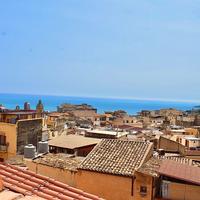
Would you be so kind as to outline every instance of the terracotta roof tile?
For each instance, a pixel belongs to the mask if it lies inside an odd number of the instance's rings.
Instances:
[[[159,169],[159,174],[166,176],[167,176],[181,180],[189,182],[195,184],[200,185],[200,168],[192,166],[186,164],[182,164],[177,162],[173,160],[163,160]]]
[[[62,169],[67,169],[71,171],[77,171],[77,168],[79,164],[80,164],[83,159],[83,157],[73,157],[73,155],[71,154],[58,153],[56,154],[49,153],[44,155],[44,154],[37,157],[33,159],[33,162],[38,163],[44,165],[45,165]]]
[[[152,146],[152,143],[147,142],[129,141],[110,139],[105,139],[94,148],[83,161],[81,164],[79,168],[85,170],[95,171],[99,172],[119,175],[128,176],[133,176],[134,174],[135,169],[137,169],[143,162],[147,154]]]
[[[19,193],[14,192],[9,190],[2,190],[4,191],[0,192],[0,199],[3,200],[46,200],[43,198],[41,198],[37,196],[25,196]]]
[[[34,195],[42,198],[46,200],[80,200],[102,200],[102,199],[94,195],[87,193],[86,193],[81,190],[71,187],[70,186],[54,180],[54,179],[37,174],[34,173],[30,171],[22,169],[18,167],[14,166],[8,164],[0,163],[0,176],[2,177],[3,181],[5,187],[13,191],[17,192],[26,196],[34,196]]]
[[[153,157],[143,164],[137,171],[142,173],[157,177],[158,175],[159,177],[159,172],[158,172],[162,162],[165,160],[172,160],[180,164],[186,164],[188,165],[197,167],[200,166],[200,163],[197,161],[193,161],[192,159],[184,158],[186,157],[176,156],[153,156]]]

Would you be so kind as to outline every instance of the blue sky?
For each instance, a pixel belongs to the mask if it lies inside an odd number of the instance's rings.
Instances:
[[[200,82],[200,11],[200,0],[136,0],[103,0],[99,1],[93,0],[7,0],[0,2],[0,69],[1,73],[0,86],[0,92],[7,93],[49,94],[60,95],[132,98],[130,97],[158,99],[200,100],[199,86]]]

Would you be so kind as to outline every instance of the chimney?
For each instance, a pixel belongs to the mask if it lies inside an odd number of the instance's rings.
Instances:
[[[0,178],[0,193],[3,189],[3,181],[1,175]]]

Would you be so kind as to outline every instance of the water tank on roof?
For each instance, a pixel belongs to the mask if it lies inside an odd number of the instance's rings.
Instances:
[[[36,151],[36,147],[31,144],[29,144],[25,146],[24,149],[24,158],[30,158],[31,159],[35,157]]]
[[[40,141],[38,144],[38,153],[45,153],[49,152],[49,148],[48,141]]]

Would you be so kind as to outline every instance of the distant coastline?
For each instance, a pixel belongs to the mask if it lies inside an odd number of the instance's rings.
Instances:
[[[109,96],[105,97],[101,96],[89,96],[70,95],[56,94],[40,94],[22,93],[8,93],[2,92],[0,95],[16,95],[33,96],[44,96],[59,97],[63,97],[80,98],[85,98],[102,99],[109,99],[128,100],[132,100],[149,101],[157,101],[172,102],[193,103],[200,105],[200,100],[184,99],[174,99],[156,98],[152,98],[134,97],[125,97]]]
[[[47,95],[40,95],[20,94],[10,94],[0,93],[0,104],[2,104],[8,108],[13,109],[18,105],[23,108],[23,102],[28,101],[34,109],[39,99],[41,99],[44,105],[46,111],[57,111],[57,106],[63,103],[67,103],[78,104],[86,103],[91,105],[96,108],[99,113],[103,113],[105,111],[124,110],[130,114],[135,114],[142,110],[155,110],[163,108],[174,108],[182,110],[187,110],[191,109],[196,106],[200,106],[200,102],[167,100],[139,99],[137,98],[133,99],[129,98],[125,99],[121,98],[109,98],[87,97],[77,97],[69,96]]]

